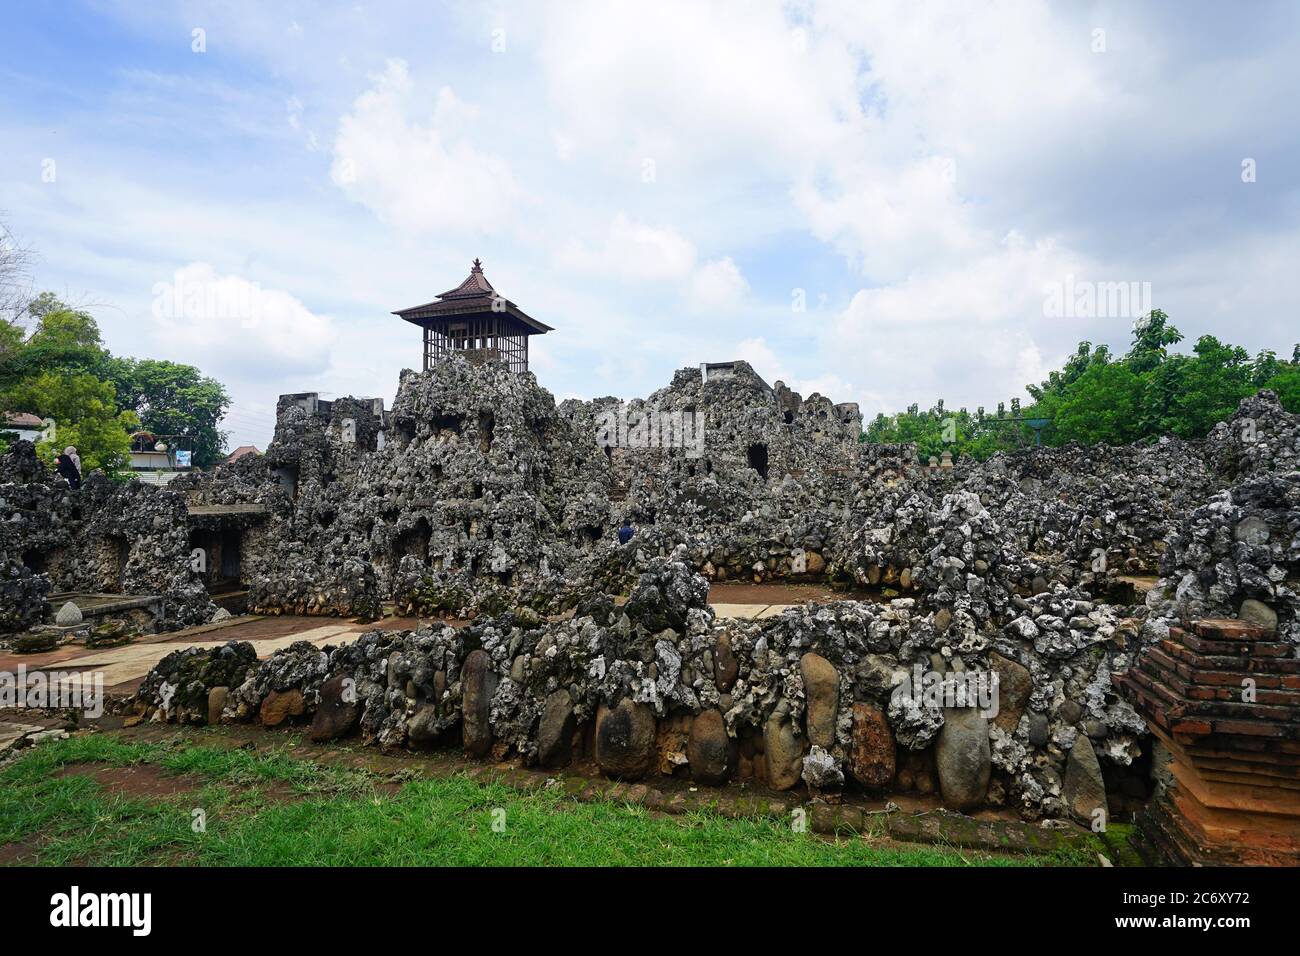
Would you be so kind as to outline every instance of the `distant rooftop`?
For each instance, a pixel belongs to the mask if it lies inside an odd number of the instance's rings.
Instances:
[[[230,464],[248,455],[261,455],[262,453],[256,446],[250,445],[244,445],[237,448],[224,459],[224,463]]]
[[[3,412],[0,417],[4,425],[11,428],[26,429],[40,429],[43,425],[42,419],[32,413]]]

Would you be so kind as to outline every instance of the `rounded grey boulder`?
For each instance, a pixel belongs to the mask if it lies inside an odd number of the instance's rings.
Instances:
[[[944,723],[936,746],[936,765],[944,803],[949,809],[963,811],[979,806],[985,799],[991,773],[991,753],[987,720],[974,708],[946,710]]]
[[[83,623],[83,614],[79,607],[71,601],[67,601],[58,611],[55,620],[56,624],[63,627],[70,627],[79,625]]]

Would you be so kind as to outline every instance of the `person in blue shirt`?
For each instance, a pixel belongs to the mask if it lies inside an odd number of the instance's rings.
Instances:
[[[626,544],[635,534],[630,518],[624,518],[622,525],[618,530],[618,539],[620,544]]]

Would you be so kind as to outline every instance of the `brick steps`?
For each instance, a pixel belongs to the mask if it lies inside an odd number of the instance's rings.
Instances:
[[[1160,850],[1180,863],[1300,864],[1300,661],[1291,645],[1274,640],[1260,628],[1242,621],[1200,620],[1188,630],[1171,627],[1169,637],[1145,649],[1129,671],[1114,676],[1114,685],[1142,716],[1170,752],[1172,785],[1144,814],[1142,829]]]

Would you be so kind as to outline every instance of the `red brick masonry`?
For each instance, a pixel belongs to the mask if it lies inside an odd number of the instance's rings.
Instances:
[[[1153,802],[1139,823],[1152,842],[1174,861],[1198,864],[1300,865],[1300,663],[1291,644],[1272,640],[1273,634],[1239,620],[1200,620],[1189,629],[1171,628],[1169,638],[1147,648],[1129,671],[1115,675],[1114,682],[1170,752],[1173,784]],[[1253,682],[1253,698],[1247,696],[1248,680]]]

